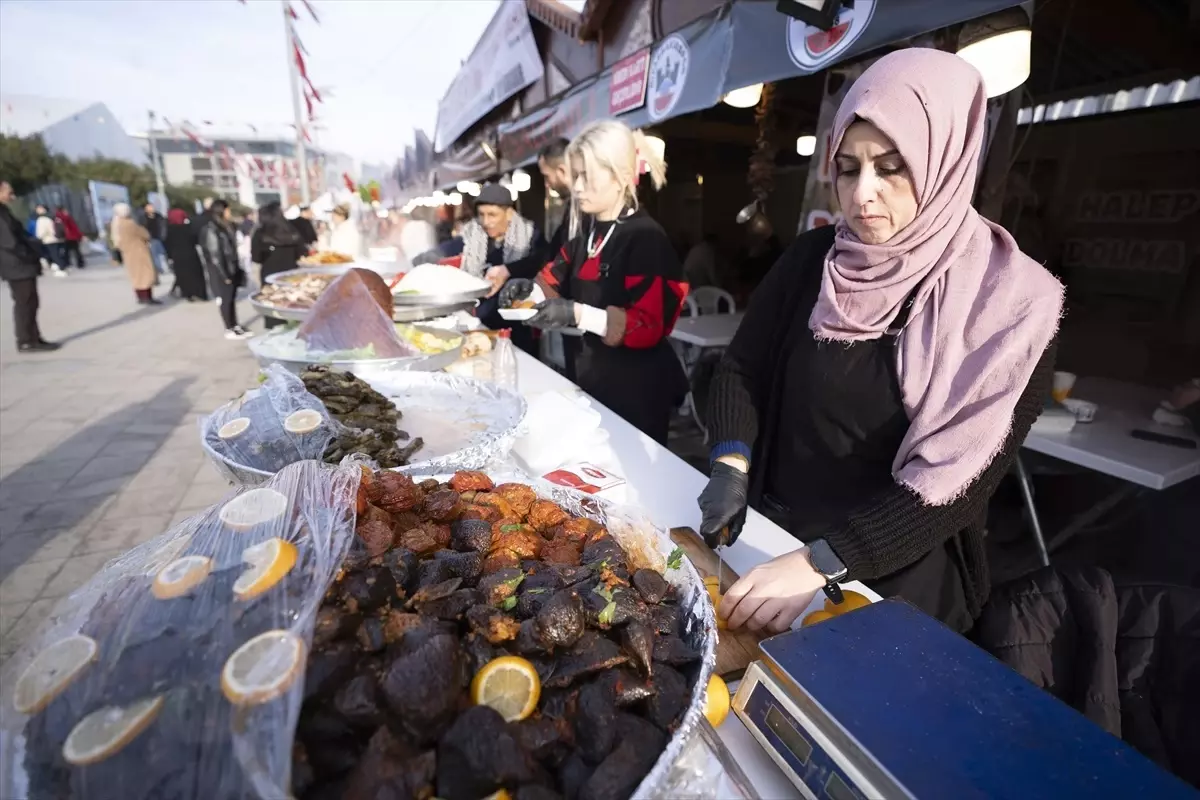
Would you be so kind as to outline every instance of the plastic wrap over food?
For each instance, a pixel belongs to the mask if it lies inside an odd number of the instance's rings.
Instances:
[[[263,370],[264,379],[259,386],[246,392],[239,398],[219,408],[200,423],[203,446],[216,467],[231,482],[239,484],[258,484],[288,464],[310,459],[320,460],[339,428],[319,399],[307,391],[301,379],[279,365],[271,365]]]
[[[358,268],[349,270],[338,278],[321,294],[297,332],[297,338],[306,344],[308,350],[338,354],[341,360],[381,358],[405,358],[421,355],[417,348],[403,341],[397,333],[393,319],[393,298],[387,285],[377,273]]]
[[[362,471],[306,461],[286,467],[265,486],[231,493],[225,500],[107,563],[87,584],[63,600],[38,631],[6,665],[0,683],[5,707],[0,726],[0,796],[7,798],[70,798],[89,800],[280,798],[290,796],[293,737],[305,684],[305,667],[316,612],[354,536],[355,502]]]
[[[357,375],[394,403],[403,413],[401,424],[406,432],[423,440],[423,446],[408,465],[398,468],[401,472],[450,473],[459,470],[473,470],[506,457],[521,432],[527,409],[526,399],[514,391],[489,382],[448,374],[404,371],[374,366],[364,366],[355,370]]]
[[[717,634],[715,612],[700,575],[688,559],[675,546],[666,530],[659,528],[639,509],[620,505],[529,477],[509,462],[488,464],[486,473],[496,485],[509,482],[529,484],[539,497],[556,503],[569,514],[591,519],[601,524],[612,534],[627,555],[631,572],[643,567],[659,570],[676,589],[685,616],[681,626],[684,642],[701,656],[691,689],[689,702],[663,752],[633,794],[632,798],[657,798],[683,796],[679,790],[686,786],[691,792],[698,784],[698,771],[719,772],[712,762],[692,755],[681,770],[676,768],[692,741],[700,736],[707,685],[715,667]],[[430,477],[445,481],[450,475],[427,472],[412,475],[414,480]]]

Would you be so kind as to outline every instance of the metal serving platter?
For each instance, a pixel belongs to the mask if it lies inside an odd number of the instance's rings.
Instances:
[[[264,367],[276,362],[297,376],[310,364],[320,364],[344,371],[355,373],[361,367],[370,366],[388,369],[432,372],[443,369],[460,358],[465,336],[457,332],[423,326],[414,326],[415,329],[445,341],[458,341],[455,346],[443,352],[430,354],[422,353],[408,357],[367,359],[321,360],[310,358],[287,358],[271,354],[269,346],[273,333],[248,339],[248,345],[260,365]]]
[[[412,322],[446,316],[460,310],[469,310],[476,305],[475,300],[439,305],[434,304],[422,305],[394,305],[393,320],[397,322]],[[304,322],[312,308],[285,308],[263,303],[253,296],[250,300],[251,305],[261,316],[298,322]]]
[[[313,275],[341,275],[353,268],[367,269],[379,273],[386,281],[407,271],[406,266],[396,263],[358,261],[349,263],[306,266],[269,275],[263,280],[269,284],[288,284]]]

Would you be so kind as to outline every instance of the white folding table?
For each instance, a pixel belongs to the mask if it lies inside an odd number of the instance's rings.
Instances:
[[[1099,378],[1080,378],[1071,393],[1071,397],[1096,403],[1099,409],[1091,423],[1078,423],[1067,433],[1041,433],[1031,430],[1022,447],[1126,481],[1108,497],[1072,520],[1057,538],[1062,541],[1095,521],[1131,495],[1147,490],[1164,490],[1200,474],[1200,448],[1188,449],[1132,438],[1132,430],[1143,430],[1198,441],[1197,434],[1189,429],[1158,425],[1151,417],[1164,395],[1162,391],[1127,383]],[[1024,499],[1043,564],[1050,563],[1026,465],[1018,454],[1016,467]]]

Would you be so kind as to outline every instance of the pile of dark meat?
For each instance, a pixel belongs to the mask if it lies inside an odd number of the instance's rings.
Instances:
[[[684,639],[684,618],[673,589],[659,572],[644,568],[631,572],[627,555],[607,530],[593,520],[573,516],[520,483],[495,486],[483,472],[459,472],[446,485],[431,479],[418,484],[398,473],[365,471],[357,500],[357,540],[318,612],[293,755],[293,794],[301,800],[392,798],[478,800],[504,789],[513,800],[621,800],[630,796],[657,760],[688,705],[701,657]],[[534,664],[543,687],[536,713],[511,724],[490,707],[471,704],[470,679],[490,660],[516,654]]]
[[[309,365],[300,376],[307,391],[321,400],[331,416],[346,426],[330,442],[324,455],[324,462],[337,464],[347,455],[358,453],[369,457],[384,469],[406,465],[423,444],[422,438],[410,438],[408,434],[396,427],[401,413],[390,400],[352,373],[336,370],[323,365]]]

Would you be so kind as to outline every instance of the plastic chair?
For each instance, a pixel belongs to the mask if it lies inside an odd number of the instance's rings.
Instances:
[[[718,287],[710,286],[701,286],[691,290],[687,297],[689,307],[694,309],[693,316],[723,313],[737,313],[736,303],[732,295],[727,291]]]

